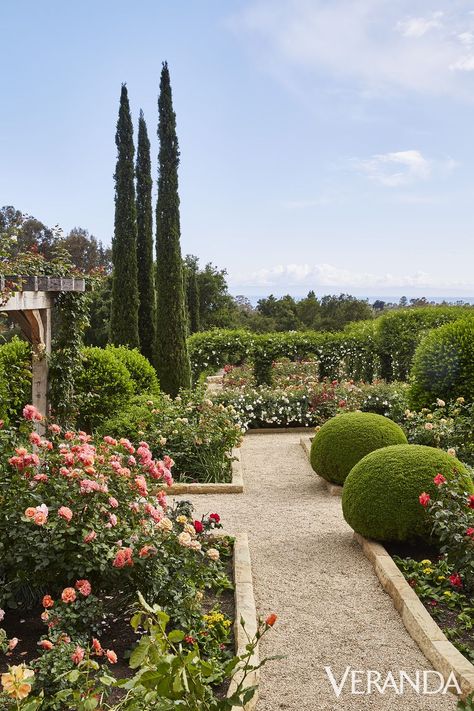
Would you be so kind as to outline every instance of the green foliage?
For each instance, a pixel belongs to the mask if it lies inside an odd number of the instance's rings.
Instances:
[[[118,411],[128,403],[134,391],[134,384],[126,367],[114,354],[111,350],[94,347],[85,347],[82,352],[82,367],[79,375],[76,380],[76,400],[78,408],[78,424],[83,428],[90,431],[100,426],[104,420],[113,413]]]
[[[269,384],[271,364],[279,358],[287,358],[297,360],[313,357],[319,362],[320,377],[328,377],[334,379],[345,376],[358,379],[375,375],[378,368],[378,359],[374,347],[375,331],[373,326],[364,322],[358,330],[354,327],[346,332],[326,333],[312,331],[281,333],[255,334],[242,330],[216,330],[195,334],[188,339],[188,343],[193,371],[195,379],[202,372],[215,370],[228,364],[239,364],[249,359],[254,361],[257,384]]]
[[[124,346],[119,347],[115,346],[108,346],[107,350],[111,352],[127,369],[132,381],[134,394],[139,395],[144,393],[155,394],[159,391],[159,385],[155,370],[149,361],[137,349],[130,349]]]
[[[155,457],[162,458],[168,455],[175,461],[174,475],[177,479],[204,482],[227,482],[231,480],[231,469],[232,449],[241,444],[242,432],[233,409],[205,398],[200,390],[193,392],[183,391],[179,397],[173,399],[163,394],[150,399],[150,395],[140,398],[136,398],[129,406],[118,411],[116,415],[105,421],[101,427],[102,432],[119,436],[127,436],[132,442],[137,443],[143,438],[147,440]]]
[[[382,363],[382,377],[388,380],[406,380],[408,376],[416,349],[424,334],[431,329],[474,313],[472,309],[468,306],[457,307],[453,306],[427,306],[429,307],[410,308],[393,311],[382,316],[378,321],[378,347]]]
[[[151,172],[150,144],[143,112],[140,111],[138,130],[138,140],[136,170],[137,193],[136,197],[137,219],[137,257],[139,302],[138,321],[140,348],[142,353],[149,361],[153,362],[156,336],[156,300],[153,255],[152,181]]]
[[[57,309],[54,330],[49,376],[51,409],[56,420],[66,426],[72,426],[76,418],[79,404],[76,400],[76,384],[82,370],[82,358],[83,336],[88,323],[88,295],[83,293],[71,292],[58,293],[56,300]]]
[[[474,663],[474,641],[472,637],[472,630],[474,626],[474,610],[469,592],[462,587],[453,584],[451,576],[458,571],[444,555],[434,561],[427,559],[420,561],[409,558],[401,558],[394,555],[394,560],[411,586],[452,643],[470,662]]]
[[[457,397],[464,397],[470,401],[474,401],[474,320],[466,319],[447,324],[428,333],[417,348],[414,359],[411,374],[412,385],[411,396],[412,406],[417,407],[428,406],[438,398],[449,399]]]
[[[179,148],[176,132],[176,118],[172,102],[172,94],[168,67],[165,62],[162,69],[160,85],[158,137],[160,142],[158,194],[156,214],[157,300],[157,323],[156,366],[162,390],[173,396],[177,395],[180,389],[189,388],[191,383],[191,373],[186,341],[187,331],[187,321],[185,307],[184,278],[180,242],[180,224],[178,182]]]
[[[28,343],[15,337],[9,342],[0,346],[0,367],[2,391],[4,398],[1,402],[1,417],[13,424],[20,420],[23,407],[31,401],[32,378],[31,369],[31,348]]]
[[[419,502],[420,493],[426,492],[434,498],[437,488],[433,481],[436,474],[440,473],[459,490],[474,491],[474,487],[470,475],[464,465],[455,458],[440,450],[420,445],[396,445],[383,448],[370,453],[355,465],[348,475],[343,488],[342,501],[344,518],[356,532],[366,537],[381,541],[407,541],[419,538],[429,538],[431,527],[426,511]]]
[[[328,481],[339,485],[343,485],[350,471],[361,459],[374,450],[392,445],[407,444],[407,438],[400,427],[389,419],[377,414],[367,413],[348,412],[333,418],[324,424],[314,437],[311,449],[311,466],[316,473]]]
[[[89,297],[89,323],[84,334],[84,344],[87,346],[96,346],[105,348],[109,341],[110,331],[110,321],[112,290],[112,278],[110,275],[94,281]]]
[[[135,171],[134,160],[133,126],[130,111],[127,89],[124,83],[121,89],[119,115],[115,140],[118,152],[115,175],[115,211],[114,234],[112,246],[113,271],[110,334],[111,341],[116,345],[127,345],[132,348],[139,347],[138,316],[139,300],[137,266],[137,229],[134,175]]]
[[[190,335],[200,330],[200,293],[198,281],[198,262],[197,258],[188,255],[185,260],[186,303],[188,312],[189,330]]]

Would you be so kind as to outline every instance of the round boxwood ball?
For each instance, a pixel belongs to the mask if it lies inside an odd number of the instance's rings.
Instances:
[[[396,445],[373,451],[356,464],[346,479],[342,496],[342,503],[344,518],[355,531],[365,537],[381,541],[407,541],[419,538],[429,538],[430,530],[429,516],[418,500],[420,495],[424,491],[436,499],[437,487],[432,480],[439,472],[460,491],[474,492],[474,487],[470,474],[460,461],[441,450],[421,445]]]
[[[381,415],[370,413],[347,412],[339,415],[327,421],[316,434],[313,440],[311,450],[311,465],[315,472],[328,481],[342,486],[353,466],[370,452],[379,448],[397,444],[406,444],[407,440],[403,430],[391,420]]]

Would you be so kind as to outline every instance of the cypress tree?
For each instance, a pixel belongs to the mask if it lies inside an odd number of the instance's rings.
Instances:
[[[137,270],[137,232],[134,175],[134,157],[133,128],[126,85],[122,84],[119,113],[115,140],[118,151],[115,175],[115,212],[114,235],[112,248],[113,271],[110,334],[111,343],[133,347],[139,347],[138,319],[138,308],[139,304]]]
[[[159,379],[162,389],[172,396],[176,396],[180,388],[191,387],[190,365],[186,339],[187,332],[186,321],[183,262],[181,257],[178,182],[179,148],[176,132],[176,118],[172,103],[172,96],[168,66],[165,61],[162,68],[160,84],[158,136],[160,140],[158,194],[156,216],[157,292],[157,333],[156,360]]]
[[[192,269],[187,272],[187,299],[189,319],[189,327],[190,333],[196,333],[199,329],[200,325],[199,302],[199,288],[196,269]]]
[[[156,300],[154,280],[153,249],[152,186],[150,148],[150,143],[147,132],[143,111],[139,113],[137,158],[136,167],[137,193],[136,205],[137,219],[137,251],[138,285],[139,300],[138,323],[140,346],[143,355],[153,362],[156,337]]]

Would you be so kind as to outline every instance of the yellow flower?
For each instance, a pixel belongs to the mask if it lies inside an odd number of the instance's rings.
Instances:
[[[425,559],[421,561],[421,565],[430,565],[432,564],[430,560],[429,559]]]
[[[444,594],[444,596],[449,597],[453,596],[452,595],[451,591],[446,591],[442,594]]]
[[[442,575],[437,577],[438,581],[443,581],[447,578],[446,577]]]
[[[31,682],[25,680],[33,680],[34,672],[23,664],[9,667],[9,671],[1,675],[1,682],[5,693],[18,700],[21,700],[27,697],[31,691],[32,687]]]
[[[433,570],[430,568],[425,568],[423,571],[423,572],[425,575],[429,575],[433,573]]]
[[[181,515],[176,518],[176,521],[181,524],[186,524],[187,522],[187,517],[183,515]]]

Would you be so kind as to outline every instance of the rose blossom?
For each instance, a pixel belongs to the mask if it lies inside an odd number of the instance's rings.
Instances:
[[[214,548],[210,548],[207,552],[207,556],[212,560],[215,561],[219,560],[220,555],[218,550]]]
[[[88,597],[91,593],[92,590],[91,585],[89,581],[85,579],[83,579],[76,581],[75,586],[75,587],[84,597]]]
[[[277,616],[274,612],[267,617],[265,621],[266,625],[270,626],[271,627],[274,625],[277,619]]]
[[[446,479],[441,473],[438,473],[434,478],[433,480],[434,482],[437,486],[441,486],[442,484],[446,483],[447,480]]]
[[[132,548],[121,548],[117,553],[113,562],[112,565],[117,568],[122,568],[126,566],[133,566],[132,552]]]
[[[54,646],[52,642],[48,640],[43,640],[37,643],[43,649],[47,650],[51,650],[53,647]]]
[[[62,591],[61,596],[62,601],[67,604],[70,603],[74,602],[76,599],[76,593],[73,587],[67,587]]]
[[[473,527],[469,527],[466,531],[466,535],[474,538],[474,529]]]
[[[75,650],[71,656],[73,663],[78,664],[84,659],[85,651],[83,648],[78,645]]]
[[[61,506],[58,511],[58,515],[68,522],[68,523],[72,520],[73,514],[72,510],[69,508],[65,506]]]
[[[193,525],[196,533],[202,533],[204,529],[204,527],[201,521],[195,520]]]
[[[54,604],[54,601],[50,595],[45,595],[42,600],[42,604],[44,608],[52,608]]]
[[[422,506],[425,507],[427,506],[431,499],[430,495],[425,492],[423,492],[419,497],[419,501]]]
[[[118,508],[119,504],[119,503],[116,498],[112,497],[109,497],[108,501],[110,506],[113,508]]]
[[[39,421],[43,420],[43,416],[35,406],[31,404],[27,404],[23,409],[23,416],[26,420],[31,421]]]
[[[468,498],[468,507],[472,509],[474,509],[474,495],[470,495]]]
[[[188,532],[184,531],[178,535],[177,539],[179,544],[184,547],[189,547],[190,544],[192,540],[190,535]]]
[[[220,522],[220,518],[219,514],[215,513],[211,513],[208,518],[216,523],[218,523]]]
[[[447,450],[447,454],[454,457],[456,456],[456,450],[454,448],[450,448]]]
[[[96,539],[97,535],[95,531],[90,531],[83,539],[85,543],[89,543]]]
[[[106,652],[107,660],[112,664],[116,664],[117,662],[117,657],[116,653],[112,650],[107,650]]]
[[[5,611],[2,609],[0,609],[0,622],[2,622],[4,620],[5,616]]]
[[[92,647],[95,655],[99,656],[103,656],[104,651],[101,645],[100,641],[93,637],[92,642]]]
[[[462,587],[462,581],[461,576],[457,573],[453,573],[449,578],[449,579],[451,583],[454,587]]]

